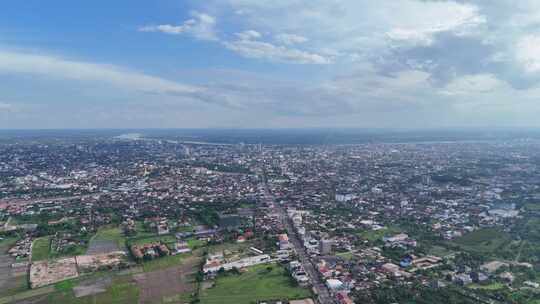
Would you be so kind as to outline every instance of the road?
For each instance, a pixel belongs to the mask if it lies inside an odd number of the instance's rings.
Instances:
[[[327,287],[324,283],[316,270],[299,237],[293,225],[292,220],[290,220],[284,207],[276,203],[266,184],[264,184],[265,197],[268,202],[272,202],[276,209],[281,215],[282,220],[288,235],[290,243],[292,244],[305,271],[306,272],[315,291],[318,296],[317,301],[321,304],[333,304],[337,303],[333,299]]]

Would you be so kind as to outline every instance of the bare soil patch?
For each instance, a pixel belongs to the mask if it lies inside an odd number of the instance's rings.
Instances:
[[[195,275],[197,271],[197,266],[199,262],[199,258],[195,257],[190,257],[183,261],[181,265],[175,266],[165,269],[152,272],[143,273],[134,275],[135,280],[139,286],[140,290],[140,294],[139,303],[160,303],[164,297],[169,297],[181,294],[189,294],[195,291]]]

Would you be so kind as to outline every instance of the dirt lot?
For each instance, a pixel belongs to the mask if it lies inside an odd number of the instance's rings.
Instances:
[[[78,276],[76,262],[75,258],[67,258],[51,261],[46,261],[34,262],[31,267],[30,272],[30,282],[32,288],[40,287]]]
[[[165,297],[169,297],[181,294],[188,294],[193,292],[195,288],[195,279],[194,277],[197,271],[197,266],[199,262],[199,257],[191,257],[183,261],[182,265],[176,266],[161,270],[134,275],[135,280],[139,286],[140,290],[140,294],[139,303],[155,303],[156,301],[160,301]]]

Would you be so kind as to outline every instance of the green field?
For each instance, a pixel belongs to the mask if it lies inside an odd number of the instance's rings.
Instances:
[[[115,227],[107,226],[108,227],[103,227],[99,229],[92,239],[92,240],[101,241],[112,241],[117,242],[118,246],[121,248],[125,248],[126,244],[126,239],[123,233],[119,227]]]
[[[42,237],[35,240],[34,240],[32,248],[32,261],[37,261],[46,260],[49,258],[50,246],[50,237],[46,236],[48,237]]]
[[[68,281],[60,283],[56,285],[56,291],[48,295],[48,303],[84,304],[107,303],[126,304],[137,303],[139,296],[139,289],[136,284],[132,280],[131,276],[120,276],[118,277],[113,277],[113,283],[107,288],[105,292],[80,298],[75,298],[72,288],[77,285],[77,281]]]
[[[195,239],[189,239],[188,241],[187,239],[188,247],[193,250],[200,248],[206,245],[206,241],[199,240]]]
[[[470,251],[482,254],[494,253],[499,250],[501,250],[512,241],[509,235],[495,228],[487,228],[485,229],[480,229],[467,234],[454,240],[453,244],[454,244],[467,251]]]
[[[276,265],[271,265],[272,269],[270,273],[265,269],[270,265],[261,265],[250,267],[247,271],[239,275],[224,275],[217,278],[215,286],[209,289],[200,291],[200,303],[207,304],[247,304],[254,303],[259,300],[280,299],[293,299],[306,298],[311,296],[311,292],[307,289],[295,287],[291,284],[291,279],[283,268]]]
[[[144,272],[150,272],[174,266],[176,266],[180,265],[182,261],[188,254],[181,254],[177,255],[174,255],[157,258],[153,260],[149,261],[145,261],[142,265]]]
[[[432,255],[440,257],[445,257],[452,254],[454,252],[442,246],[437,245],[433,245],[429,247],[428,252],[431,256]]]
[[[385,228],[378,230],[365,230],[358,233],[359,236],[371,242],[374,242],[378,240],[382,240],[383,237],[390,236],[401,232],[400,230],[394,227],[385,227]]]

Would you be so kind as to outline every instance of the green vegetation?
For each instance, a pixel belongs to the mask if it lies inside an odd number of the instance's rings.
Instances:
[[[467,287],[471,289],[475,289],[486,290],[490,291],[499,290],[505,288],[505,285],[501,283],[497,282],[486,285],[476,284],[472,284],[468,286]]]
[[[152,236],[131,238],[128,240],[128,244],[131,245],[140,245],[152,243],[160,243],[160,242],[164,243],[168,245],[173,245],[176,241],[176,240],[175,236],[171,235],[165,235],[159,236],[156,235]]]
[[[337,253],[336,256],[343,258],[345,260],[351,260],[354,256],[352,252],[344,252],[340,253]]]
[[[166,304],[171,303],[175,303],[173,304],[180,303],[190,303],[192,299],[192,297],[190,293],[184,293],[182,294],[181,294],[169,297],[164,297],[162,301],[162,303]]]
[[[42,288],[29,290],[24,292],[18,293],[14,295],[4,297],[0,298],[0,304],[3,304],[19,302],[30,298],[47,294],[52,292],[55,290],[53,286],[48,286]]]
[[[120,228],[119,227],[115,227],[107,226],[108,227],[103,227],[98,230],[96,234],[92,239],[92,240],[101,241],[113,241],[117,243],[120,248],[124,248],[126,245],[126,240]]]
[[[17,294],[28,290],[29,289],[27,280],[26,275],[21,275],[14,277],[10,278],[10,287],[0,290],[0,298],[12,296]]]
[[[149,261],[145,261],[142,265],[144,272],[150,272],[174,266],[176,266],[180,265],[182,261],[186,256],[185,254],[181,254],[177,255],[174,255],[157,258]]]
[[[32,261],[37,261],[46,260],[49,258],[50,248],[50,237],[46,236],[47,237],[42,237],[35,240],[34,240],[32,248]]]
[[[87,248],[86,246],[78,245],[71,245],[64,249],[63,251],[59,252],[52,249],[51,248],[50,254],[50,258],[57,258],[65,256],[72,256],[83,255],[87,252]]]
[[[268,270],[268,265],[260,265],[249,268],[245,273],[237,275],[230,274],[226,275],[221,275],[217,278],[215,286],[209,289],[200,291],[200,302],[204,304],[249,304],[259,300],[278,299],[296,299],[310,297],[311,295],[310,290],[293,286],[290,278],[284,269],[276,265],[272,265],[271,270]]]
[[[390,236],[401,232],[398,228],[394,227],[387,227],[377,230],[365,230],[359,233],[359,236],[371,242],[376,242],[374,241],[382,240],[383,237]]]
[[[83,304],[104,303],[111,303],[124,304],[137,303],[139,296],[139,289],[136,284],[132,281],[131,276],[121,276],[117,277],[113,277],[113,282],[104,292],[76,299],[72,289],[76,286],[77,280],[63,282],[56,285],[56,292],[51,293],[48,298],[49,303]]]
[[[201,247],[206,245],[206,241],[204,241],[196,239],[189,239],[188,241],[187,239],[188,247],[193,250],[194,250]]]
[[[454,252],[442,246],[436,245],[431,245],[428,250],[428,254],[440,257],[445,257],[452,254]]]
[[[0,241],[0,254],[6,253],[8,249],[16,243],[19,238],[17,237],[8,237]]]
[[[487,228],[485,229],[481,229],[474,231],[454,240],[453,244],[464,250],[469,251],[480,254],[494,254],[498,251],[503,249],[507,245],[512,241],[509,235],[495,228]]]

